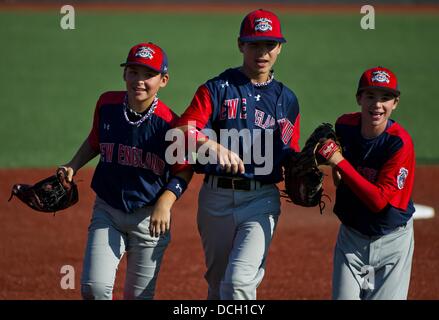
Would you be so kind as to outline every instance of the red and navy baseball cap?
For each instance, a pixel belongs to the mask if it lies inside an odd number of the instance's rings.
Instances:
[[[281,29],[280,21],[276,15],[272,12],[261,9],[254,11],[249,13],[243,20],[241,24],[240,31],[239,40],[242,42],[251,42],[268,40],[269,41],[274,41],[282,43],[286,42],[286,41],[282,34]]]
[[[390,92],[396,96],[400,95],[397,78],[393,72],[386,68],[379,66],[367,70],[363,73],[359,81],[357,92],[357,95],[361,93],[364,89],[377,88],[382,89]]]
[[[126,62],[121,64],[120,66],[138,65],[145,66],[159,73],[164,74],[168,72],[168,61],[166,53],[160,47],[153,43],[150,42],[146,43],[141,43],[134,46],[130,49]]]

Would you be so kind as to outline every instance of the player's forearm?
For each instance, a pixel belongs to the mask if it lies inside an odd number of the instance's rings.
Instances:
[[[170,210],[177,199],[177,197],[174,193],[169,190],[165,190],[162,194],[157,201],[155,206],[158,207],[168,210]]]
[[[166,187],[166,189],[159,198],[156,205],[166,209],[170,210],[176,200],[182,196],[191,180],[193,175],[192,167],[187,167],[186,169],[176,173],[171,178]]]
[[[179,129],[183,130],[185,137],[185,141],[187,147],[195,144],[196,153],[202,145],[205,151],[208,150],[216,155],[219,166],[227,173],[238,174],[236,173],[245,174],[245,167],[243,162],[239,155],[231,151],[219,143],[215,141],[210,139],[200,131],[196,128],[192,126],[180,126]]]
[[[189,167],[184,170],[177,173],[175,175],[185,180],[186,184],[189,184],[193,176],[194,171],[193,173],[192,167]]]
[[[166,210],[170,210],[175,202],[178,200],[177,195],[173,192],[169,190],[165,190],[162,194],[157,201],[156,206]]]
[[[75,173],[87,163],[99,154],[100,153],[93,149],[88,141],[88,139],[85,139],[85,140],[76,153],[69,163],[65,166],[71,167],[74,171]]]
[[[388,202],[380,188],[370,182],[358,173],[347,160],[343,160],[338,163],[336,167],[338,172],[340,173],[343,180],[350,188],[354,193],[371,211],[376,213],[381,211],[387,206]]]
[[[214,141],[210,141],[206,135],[205,135],[199,130],[194,126],[188,125],[184,125],[176,128],[182,131],[184,135],[186,146],[190,143],[195,143],[196,148],[198,151],[198,148],[202,145],[207,142],[211,143]]]

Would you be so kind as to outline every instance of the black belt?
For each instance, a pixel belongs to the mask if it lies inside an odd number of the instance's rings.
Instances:
[[[260,182],[255,180],[245,179],[228,178],[222,177],[218,177],[212,176],[212,180],[211,182],[213,187],[228,189],[248,191],[253,190],[263,185],[264,184]],[[205,175],[204,182],[209,183],[209,175]]]

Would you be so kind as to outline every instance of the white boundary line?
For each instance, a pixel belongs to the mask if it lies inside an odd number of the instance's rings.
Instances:
[[[414,202],[415,210],[416,210],[413,216],[415,220],[416,219],[429,219],[434,217],[435,213],[435,211],[433,207],[428,206],[415,203]]]

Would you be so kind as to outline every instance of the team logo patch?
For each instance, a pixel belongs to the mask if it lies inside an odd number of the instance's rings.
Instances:
[[[143,47],[138,48],[136,52],[135,57],[139,57],[147,59],[153,59],[153,56],[155,52],[154,50],[148,47],[143,46]]]
[[[266,18],[260,18],[255,20],[255,31],[265,32],[267,31],[271,31],[272,29],[272,22],[270,19]]]
[[[404,186],[406,179],[408,175],[408,170],[406,168],[402,167],[401,169],[400,167],[399,173],[397,177],[397,185],[400,190],[404,188]]]
[[[390,76],[387,72],[383,71],[376,71],[372,73],[372,82],[387,83],[391,82],[390,81]]]

